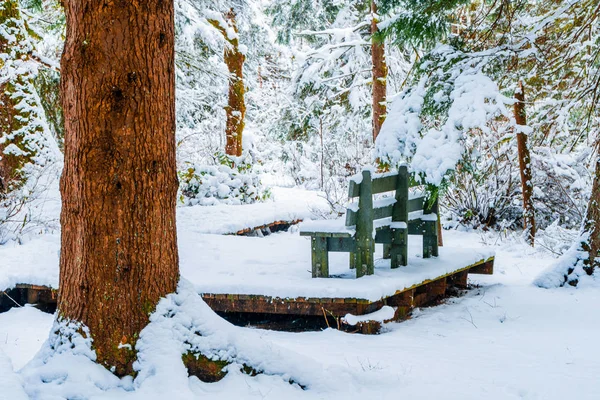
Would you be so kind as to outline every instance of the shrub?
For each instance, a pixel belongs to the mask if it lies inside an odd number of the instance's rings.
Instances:
[[[222,164],[214,166],[187,164],[187,168],[179,172],[180,186],[180,201],[187,205],[199,205],[207,206],[221,204],[249,204],[267,200],[271,194],[269,189],[263,186],[258,175],[253,170],[251,165],[242,162],[234,166],[230,159],[222,158]]]

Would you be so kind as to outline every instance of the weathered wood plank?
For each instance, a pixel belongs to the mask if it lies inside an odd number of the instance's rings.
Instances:
[[[372,177],[372,188],[373,194],[378,194],[395,190],[397,184],[396,180],[397,180],[398,173],[384,173],[383,176],[376,174]],[[357,184],[354,180],[349,180],[349,198],[359,197],[360,193],[360,188],[361,184]],[[421,185],[415,182],[409,182],[409,187],[416,187]],[[399,168],[406,168],[406,166],[403,166]]]
[[[387,175],[383,177],[377,177],[377,175],[373,176],[371,181],[372,189],[372,194],[377,194],[395,190],[396,185],[397,173],[392,175]],[[354,198],[360,196],[361,187],[362,183],[358,184],[351,179],[349,186],[349,198]]]
[[[384,218],[388,218],[392,216],[393,209],[393,205],[388,205],[381,207],[377,208],[373,208],[373,220],[376,220]],[[347,208],[346,217],[346,223],[345,221],[346,226],[353,226],[357,224],[359,211],[355,211]]]
[[[329,278],[328,252],[328,248],[327,237],[315,237],[317,236],[311,238],[311,244],[312,252],[311,256],[312,266],[312,277],[315,278],[320,277]]]
[[[352,237],[352,234],[348,232],[327,232],[307,231],[300,231],[300,236],[306,236],[327,237],[338,237],[343,238]]]
[[[408,170],[406,166],[400,166],[398,173],[398,177],[395,195],[396,201],[394,205],[392,216],[392,223],[397,223],[402,222],[406,224],[407,229],[402,229],[394,227],[389,230],[391,247],[390,250],[391,268],[396,268],[407,265],[408,255],[408,214],[410,205],[408,191],[409,187],[408,176]]]
[[[492,258],[491,260],[487,260],[486,262],[471,268],[468,273],[477,274],[492,275],[494,270],[494,261]]]
[[[352,238],[329,237],[325,240],[327,240],[327,247],[328,251],[333,252],[354,252],[356,249],[356,241]]]
[[[424,221],[424,228],[422,236],[423,244],[423,258],[430,258],[433,256],[437,256],[437,221]]]
[[[360,187],[359,204],[359,208],[356,227],[356,232],[355,236],[356,240],[355,262],[356,276],[358,278],[367,275],[372,275],[374,272],[374,241],[372,236],[373,228],[373,199],[371,173],[368,169],[362,172],[363,178]]]
[[[408,202],[408,210],[409,214],[411,212],[418,211],[423,209],[424,201],[425,197],[423,195],[422,197],[418,197],[409,199]]]

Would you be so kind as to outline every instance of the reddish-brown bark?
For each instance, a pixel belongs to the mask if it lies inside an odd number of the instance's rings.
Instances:
[[[80,321],[89,328],[99,364],[114,367],[117,375],[130,374],[135,353],[119,344],[134,344],[160,298],[175,290],[179,278],[175,220],[177,181],[175,157],[174,7],[172,0],[145,1],[141,0],[120,1],[64,0],[67,23],[66,41],[61,64],[61,87],[65,121],[65,164],[61,182],[62,195],[59,318]]]
[[[528,136],[519,130],[516,135],[518,151],[519,166],[521,181],[521,185],[523,196],[523,216],[524,228],[526,232],[526,238],[530,245],[533,247],[536,233],[535,214],[535,210],[533,204],[533,190],[530,151],[528,145]],[[523,83],[519,82],[519,87],[515,94],[514,113],[517,126],[527,126],[525,106],[525,95]]]
[[[211,24],[219,30],[223,35],[227,43],[224,50],[224,60],[229,72],[228,104],[225,108],[226,112],[226,143],[225,154],[232,156],[242,156],[242,137],[245,124],[244,120],[246,112],[245,99],[245,87],[243,77],[243,67],[245,60],[245,55],[240,51],[235,11],[231,10],[225,14],[225,21],[235,34],[231,36],[220,22],[215,20],[210,20]]]
[[[379,35],[377,12],[377,7],[375,0],[371,0],[371,11],[372,15],[371,28],[371,38],[372,42],[371,46],[372,66],[372,116],[373,140],[375,141],[380,131],[386,115],[386,92],[387,66],[385,58],[385,46],[383,42],[383,38]]]

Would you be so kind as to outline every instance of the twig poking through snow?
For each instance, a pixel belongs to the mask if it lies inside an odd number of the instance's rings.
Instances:
[[[477,329],[478,329],[477,325],[474,322],[473,317],[471,313],[468,308],[465,308],[466,312],[469,314],[470,318],[471,319],[464,318],[466,317],[461,317],[461,319],[463,319],[468,322],[469,322]]]
[[[19,307],[22,307],[22,305],[21,305],[9,295],[4,291],[0,291],[0,294],[2,294],[6,296],[12,301]]]

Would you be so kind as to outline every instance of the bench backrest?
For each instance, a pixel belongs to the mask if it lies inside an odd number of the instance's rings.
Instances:
[[[359,201],[354,203],[347,209],[345,226],[360,226],[371,220],[370,226],[364,227],[372,232],[372,223],[377,220],[392,217],[392,222],[403,222],[408,223],[408,213],[423,210],[424,214],[437,212],[435,203],[432,207],[427,207],[425,192],[409,195],[409,187],[416,187],[420,185],[410,181],[407,166],[400,166],[398,171],[379,174],[373,174],[368,170],[362,171],[362,180],[358,178],[351,179],[349,185],[349,200],[359,197]],[[373,195],[394,191],[394,197],[373,201]]]

